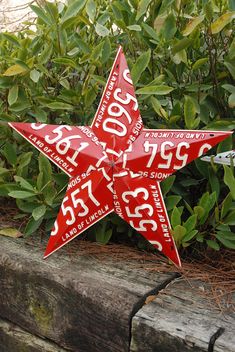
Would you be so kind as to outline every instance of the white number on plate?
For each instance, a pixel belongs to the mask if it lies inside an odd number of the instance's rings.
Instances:
[[[143,218],[144,213],[141,214],[140,210],[146,210],[148,215],[148,216],[152,216],[154,212],[153,207],[149,204],[144,203],[144,204],[135,207],[134,212],[134,213],[131,212],[129,207],[127,206],[125,207],[127,215],[130,217],[135,218]],[[142,194],[142,199],[147,200],[149,196],[149,193],[145,188],[141,187],[139,188],[138,188],[133,191],[127,191],[122,194],[122,198],[125,203],[129,203],[130,201],[129,197],[131,196],[131,197],[135,198],[140,194]],[[157,230],[157,224],[154,220],[150,220],[150,219],[146,220],[142,219],[141,221],[140,219],[138,226],[134,225],[134,221],[130,221],[131,226],[132,226],[138,231],[144,231],[144,232],[148,230],[145,225],[149,224],[153,226],[151,226],[151,230],[153,231]]]
[[[161,168],[168,169],[171,167],[171,163],[173,155],[173,154],[174,153],[169,150],[175,146],[173,142],[169,141],[166,141],[161,144],[160,149],[160,157],[165,160],[166,160],[166,163],[159,163],[158,168]],[[180,166],[175,164],[173,167],[176,171],[177,170],[183,167],[187,164],[188,157],[188,153],[182,153],[182,149],[184,148],[188,149],[190,147],[189,143],[185,142],[180,142],[176,147],[176,152],[175,156],[177,160],[181,161],[181,162]],[[146,166],[147,168],[151,167],[155,159],[157,152],[158,148],[158,144],[154,143],[150,143],[147,139],[144,143],[144,151],[148,154],[151,150],[151,154]]]
[[[57,135],[53,138],[52,139],[50,135],[45,135],[45,140],[48,144],[52,144],[56,143],[56,148],[57,152],[61,155],[65,155],[69,150],[71,146],[71,140],[76,139],[81,139],[81,135],[75,135],[66,137],[62,139],[63,135],[63,129],[70,131],[73,129],[70,126],[62,125],[57,127],[51,132]],[[90,145],[89,144],[88,142],[81,142],[80,145],[77,150],[75,150],[72,156],[66,156],[66,159],[72,164],[76,167],[79,164],[75,161],[80,152]]]
[[[76,216],[82,217],[87,215],[89,211],[89,209],[82,199],[80,198],[76,198],[77,194],[80,192],[80,188],[77,188],[76,190],[71,193],[71,197],[73,208],[72,206],[65,206],[64,202],[65,204],[69,199],[68,195],[65,197],[61,207],[63,215],[65,215],[69,214],[69,219],[65,220],[67,225],[73,225],[76,220],[73,207],[74,208],[76,209],[79,204],[82,208],[82,211],[78,212]],[[93,181],[89,180],[81,186],[81,190],[87,188],[89,199],[97,206],[101,205],[97,199],[96,199],[92,192],[92,182]]]

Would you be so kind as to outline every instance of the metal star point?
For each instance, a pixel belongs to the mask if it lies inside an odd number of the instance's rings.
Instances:
[[[66,173],[70,176],[68,187],[46,249],[44,259],[79,235],[95,223],[113,211],[126,221],[150,242],[155,247],[164,254],[177,266],[181,265],[179,255],[171,231],[171,227],[161,191],[160,182],[195,159],[201,156],[212,147],[229,136],[232,132],[196,130],[166,130],[144,129],[127,63],[121,47],[119,48],[98,108],[91,126],[80,126],[54,125],[35,123],[9,123],[13,128]]]

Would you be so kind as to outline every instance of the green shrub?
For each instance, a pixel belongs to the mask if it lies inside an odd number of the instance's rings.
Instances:
[[[234,1],[218,0],[209,1],[165,0],[122,0],[118,1],[70,0],[67,5],[51,3],[31,7],[38,17],[35,23],[25,23],[25,29],[18,33],[0,33],[0,191],[0,196],[15,198],[22,217],[28,215],[28,220],[24,233],[30,236],[44,222],[46,231],[50,230],[61,203],[67,182],[67,176],[61,173],[42,155],[38,158],[38,152],[6,125],[7,121],[36,122],[77,125],[89,124],[94,115],[119,44],[123,46],[137,91],[140,108],[145,126],[152,128],[211,129],[235,129],[234,111],[235,101],[235,42],[232,24],[235,13]],[[235,221],[235,181],[233,168],[210,164],[198,160],[162,182],[162,187],[178,247],[186,247],[193,243],[218,250],[221,245],[230,248],[235,248],[235,235],[232,231]],[[131,238],[132,230],[117,216],[111,216],[92,229],[99,241],[107,243],[112,233],[127,233]],[[219,144],[215,152],[220,152],[232,149],[232,137]]]

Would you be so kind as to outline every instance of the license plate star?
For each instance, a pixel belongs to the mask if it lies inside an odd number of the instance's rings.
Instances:
[[[144,129],[127,63],[121,47],[117,54],[98,108],[91,126],[82,126],[54,125],[35,123],[8,123],[13,128],[66,173],[70,176],[68,187],[46,249],[44,259],[79,235],[88,228],[111,212],[115,212],[141,234],[156,248],[163,253],[177,266],[181,265],[177,249],[171,233],[171,228],[160,187],[160,182],[195,159],[201,156],[216,144],[228,137],[232,132],[196,130],[168,130]]]

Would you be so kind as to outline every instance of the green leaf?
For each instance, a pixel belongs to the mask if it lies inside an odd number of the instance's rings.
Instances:
[[[29,66],[26,64],[27,63],[19,59],[17,59],[15,60],[16,64],[18,64],[20,66],[24,69],[28,71],[29,70]]]
[[[192,66],[192,70],[196,70],[200,68],[206,63],[208,62],[208,58],[206,56],[205,58],[201,58],[196,61]]]
[[[52,179],[52,169],[51,164],[47,157],[46,157],[42,154],[40,154],[39,157],[38,162],[39,160],[39,171],[45,173],[47,181],[46,183]]]
[[[45,105],[47,106],[47,107],[53,110],[72,110],[73,108],[73,106],[69,104],[61,102],[53,102]]]
[[[65,89],[69,90],[70,88],[70,84],[68,80],[64,78],[59,81],[59,82]]]
[[[34,191],[34,187],[27,181],[23,178],[19,176],[14,176],[15,181],[18,182],[19,182],[20,186],[25,189],[31,191],[35,192]]]
[[[35,69],[34,69],[30,71],[30,77],[33,82],[37,83],[39,80],[40,76],[40,72]]]
[[[184,49],[188,48],[192,43],[192,39],[190,38],[184,38],[182,39],[175,44],[172,48],[172,54],[174,55],[179,52],[183,50]]]
[[[48,62],[52,55],[53,51],[53,46],[51,42],[50,44],[46,44],[45,43],[44,48],[39,57],[39,60],[41,64],[44,64]]]
[[[230,212],[229,212],[225,219],[223,221],[225,224],[234,226],[235,224],[235,210],[234,210]]]
[[[0,176],[5,175],[3,174],[7,174],[11,171],[5,168],[1,167],[0,168]]]
[[[193,129],[195,118],[197,111],[197,107],[194,101],[191,97],[186,95],[185,97],[184,106],[184,115],[186,127],[189,129]]]
[[[232,60],[234,59],[235,55],[235,38],[233,38],[233,40],[229,48],[229,59]]]
[[[86,1],[87,0],[71,0],[68,5],[67,9],[61,19],[61,23],[65,23],[65,21],[66,21],[72,17],[74,17],[78,15],[85,5]]]
[[[9,164],[13,165],[13,166],[15,165],[17,161],[17,157],[16,152],[14,146],[10,143],[8,142],[7,141],[3,150],[4,151],[4,155],[6,158]]]
[[[69,66],[73,68],[77,68],[77,65],[75,61],[70,58],[62,57],[58,57],[60,58],[56,58],[52,60],[54,62],[58,64]]]
[[[43,217],[47,209],[48,208],[44,205],[42,205],[38,207],[33,210],[32,215],[35,221],[39,220],[42,216]]]
[[[6,33],[7,32],[3,33],[3,37],[4,37],[10,42],[14,45],[18,47],[19,48],[21,48],[21,45],[17,37],[14,34]]]
[[[90,54],[91,50],[90,46],[84,41],[79,38],[75,40],[77,41],[76,42],[80,50],[85,54]]]
[[[79,52],[80,51],[78,47],[74,47],[74,48],[70,50],[67,54],[68,56],[72,56],[72,57],[77,55]]]
[[[30,162],[32,158],[33,152],[25,152],[27,153],[23,153],[17,158],[17,162],[21,168],[25,167],[25,166],[29,165]]]
[[[187,232],[190,232],[195,229],[197,221],[197,215],[195,214],[193,215],[191,215],[183,225],[187,230]]]
[[[206,1],[205,3],[204,1],[203,11],[204,9],[205,16],[207,20],[211,22],[212,19],[214,14],[214,2],[212,6],[212,2],[210,1]]]
[[[17,75],[26,73],[28,71],[27,69],[22,67],[21,65],[17,64],[10,66],[3,74],[3,76],[15,76]]]
[[[224,64],[227,68],[234,79],[235,79],[235,67],[234,63],[226,61],[224,61]]]
[[[219,198],[220,190],[220,182],[217,176],[212,168],[210,167],[208,171],[209,171],[209,179],[210,185],[212,192],[216,192],[217,199]]]
[[[151,103],[152,106],[154,110],[158,115],[167,120],[168,120],[168,115],[164,108],[161,105],[159,101],[159,100],[152,96],[150,99]]]
[[[171,224],[174,229],[176,226],[181,224],[181,214],[178,208],[176,207],[174,207],[174,208],[171,215]]]
[[[102,37],[108,36],[109,34],[109,29],[97,22],[95,26],[95,30],[98,35]]]
[[[132,31],[141,31],[141,26],[139,25],[130,25],[126,27],[128,28],[128,29]]]
[[[235,10],[235,1],[233,0],[228,0],[228,6],[229,10]]]
[[[17,101],[18,97],[19,88],[18,85],[15,85],[11,87],[8,94],[8,101],[9,105],[11,105],[15,103]]]
[[[101,59],[102,64],[106,63],[110,57],[111,53],[111,45],[110,41],[108,37],[106,37],[104,41],[103,46],[102,52]]]
[[[234,93],[230,95],[228,99],[228,103],[230,108],[232,109],[235,108],[235,93]]]
[[[85,95],[84,103],[85,103],[86,108],[90,107],[94,101],[97,95],[97,94],[96,90],[92,87],[93,88],[88,89]]]
[[[16,199],[16,202],[17,206],[22,212],[32,214],[32,212],[37,206],[38,208],[38,204],[31,201],[33,200],[31,199],[24,200],[20,199]]]
[[[154,86],[147,86],[143,88],[138,89],[136,92],[136,94],[143,94],[150,95],[154,94],[159,95],[164,95],[169,94],[172,90],[173,92],[174,88],[164,85],[158,85]]]
[[[230,229],[229,225],[221,224],[220,224],[216,226],[216,230],[217,229],[221,231],[229,231],[230,233]]]
[[[164,24],[161,30],[161,35],[166,39],[164,40],[169,40],[173,38],[177,30],[176,23],[176,19],[174,15],[175,14],[170,13],[167,17],[164,22]]]
[[[8,195],[13,198],[20,199],[24,199],[29,198],[36,195],[35,194],[35,193],[27,191],[13,191],[8,194]]]
[[[231,84],[223,84],[222,87],[229,92],[232,93],[229,97],[228,100],[228,104],[231,109],[233,109],[235,106],[235,86],[234,86]]]
[[[166,207],[168,211],[172,210],[180,201],[183,198],[180,196],[175,195],[171,195],[167,197],[165,201]]]
[[[226,152],[229,150],[232,150],[233,146],[232,148],[233,144],[232,139],[232,135],[228,137],[218,144],[217,150],[217,154],[221,153]]]
[[[30,102],[26,100],[22,100],[18,99],[18,101],[10,106],[10,110],[16,113],[19,113],[25,110],[30,108],[31,106]]]
[[[186,243],[191,240],[198,234],[198,230],[192,230],[192,231],[185,233],[187,234],[183,237],[182,242],[182,243]]]
[[[196,239],[198,242],[203,243],[204,241],[204,237],[202,233],[200,233],[196,235]]]
[[[187,230],[186,229],[186,228],[180,225],[178,225],[174,228],[173,232],[173,236],[176,242],[178,248],[179,246],[182,242],[182,240],[185,235]]]
[[[222,230],[224,231],[219,231],[218,230],[217,235],[221,236],[225,239],[227,239],[231,241],[235,241],[235,233],[229,230]]]
[[[12,228],[8,227],[9,228],[1,228],[0,231],[0,235],[6,236],[8,237],[17,238],[22,237],[22,233],[17,229],[16,228]]]
[[[223,199],[221,210],[221,217],[222,219],[226,216],[230,209],[232,205],[232,201],[233,199],[231,193],[228,193],[228,194],[224,200]]]
[[[171,6],[174,1],[175,0],[162,0],[161,2],[161,6],[159,11],[159,15],[163,14],[169,11],[170,9],[171,11]]]
[[[212,240],[206,240],[207,245],[211,248],[218,251],[220,250],[220,246],[219,245],[216,241]]]
[[[195,214],[197,215],[198,219],[200,219],[204,216],[205,212],[204,208],[201,206],[195,206],[193,209]]]
[[[226,165],[223,165],[224,169],[224,180],[225,184],[229,187],[231,194],[234,200],[235,200],[235,178],[233,174],[232,168]]]
[[[96,227],[95,231],[96,237],[96,241],[101,243],[103,244],[107,244],[109,241],[112,235],[112,229],[110,229],[106,231],[104,230],[103,226],[99,227]]]
[[[144,23],[141,24],[141,25],[145,32],[156,41],[158,41],[159,38],[158,37],[157,33],[154,28],[150,27],[148,24]]]
[[[89,19],[93,22],[95,18],[96,12],[96,4],[94,0],[88,0],[86,4],[86,12],[89,17]]]
[[[14,183],[3,183],[5,184],[0,184],[0,196],[4,197],[7,196],[8,196],[9,192],[16,190],[19,190],[19,186]]]
[[[199,202],[199,205],[204,208],[205,211],[208,212],[212,209],[216,201],[216,193],[209,194],[209,192],[207,192],[203,194]]]
[[[235,86],[230,84],[225,84],[221,86],[223,87],[221,88],[223,88],[231,93],[235,93]]]
[[[160,183],[162,192],[164,196],[170,191],[174,183],[176,177],[177,176],[173,175],[168,177]]]
[[[27,237],[34,233],[39,227],[41,224],[43,220],[43,218],[42,216],[39,220],[35,221],[33,217],[31,217],[26,226],[25,229],[24,234],[25,232],[25,237]]]
[[[149,63],[151,55],[151,51],[150,49],[146,52],[145,52],[140,56],[138,58],[136,62],[133,66],[131,71],[131,75],[133,82],[134,85],[137,85],[136,84],[140,78],[143,71],[145,70]]]
[[[182,33],[184,35],[182,36],[187,36],[192,33],[195,28],[204,20],[204,15],[200,15],[202,16],[198,16],[191,19],[190,20],[187,24],[185,28]]]
[[[58,5],[56,3],[46,2],[44,6],[46,14],[47,13],[50,17],[52,22],[56,23],[58,19],[59,11],[58,12],[59,8]]]
[[[231,12],[228,12],[219,17],[218,19],[211,24],[211,32],[212,34],[216,34],[218,33],[228,24],[235,18],[235,11]]]
[[[43,9],[39,7],[34,5],[30,5],[30,7],[42,21],[46,24],[51,25],[52,23],[50,17],[48,17]]]
[[[216,236],[217,239],[226,247],[230,249],[235,249],[235,241],[230,241],[230,240],[225,238],[223,235],[223,233],[217,233]]]
[[[50,183],[45,187],[44,186],[43,193],[45,201],[48,205],[52,206],[54,200],[57,194],[56,190],[53,185],[54,184]]]
[[[152,0],[140,0],[138,4],[137,14],[136,17],[136,21],[137,21],[145,14],[146,14],[147,9]]]

